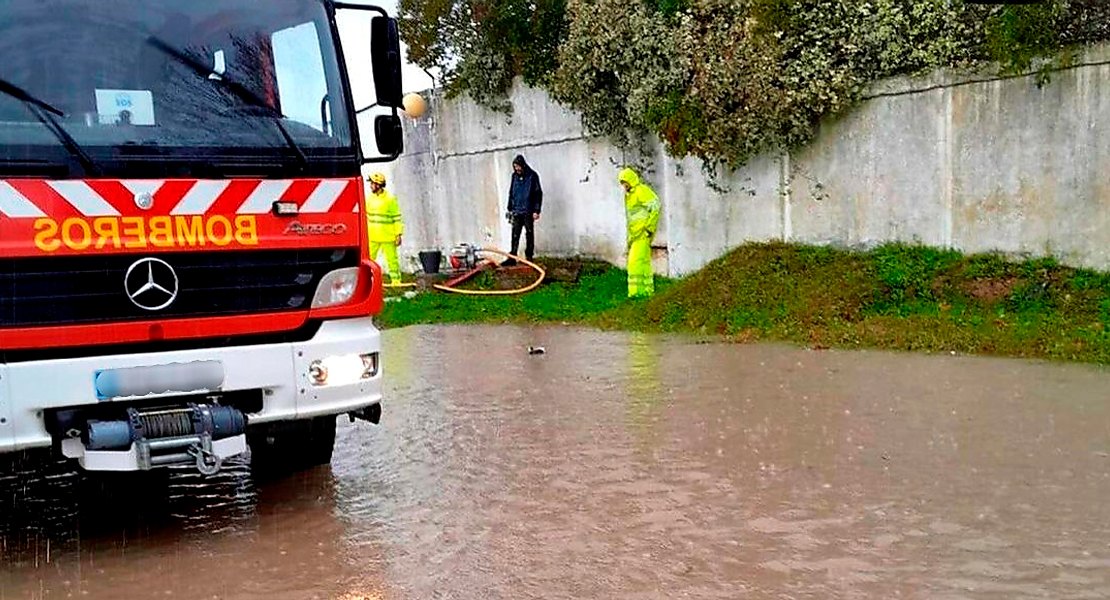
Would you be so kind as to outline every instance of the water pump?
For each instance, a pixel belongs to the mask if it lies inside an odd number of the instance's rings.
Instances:
[[[477,246],[465,243],[460,243],[453,247],[448,257],[451,268],[455,271],[468,271],[477,267],[479,260],[478,254],[482,249]]]

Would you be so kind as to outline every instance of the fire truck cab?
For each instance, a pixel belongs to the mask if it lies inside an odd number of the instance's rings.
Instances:
[[[382,306],[381,270],[368,258],[361,169],[368,162],[394,160],[402,150],[400,58],[396,22],[378,7],[320,0],[10,0],[0,4],[0,338],[0,453],[48,450],[91,471],[138,471],[183,464],[214,474],[226,459],[248,451],[254,465],[291,470],[330,461],[338,415],[378,422],[381,412],[381,340],[371,318]],[[359,43],[372,64],[346,64],[336,16],[346,10],[367,15]],[[349,76],[364,73],[373,84],[372,131],[359,132]]]

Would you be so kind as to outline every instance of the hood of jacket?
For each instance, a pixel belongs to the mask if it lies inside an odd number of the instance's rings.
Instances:
[[[640,183],[640,179],[636,172],[630,168],[624,168],[619,174],[618,178],[619,182],[628,184],[632,188],[637,187]]]
[[[520,165],[525,175],[532,170],[522,155],[518,155],[514,158],[513,163],[515,165]]]

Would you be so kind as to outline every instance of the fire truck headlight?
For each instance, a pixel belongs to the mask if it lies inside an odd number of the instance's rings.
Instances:
[[[312,302],[312,308],[324,308],[343,304],[351,300],[358,286],[360,269],[356,267],[334,270],[323,277],[319,285]]]
[[[313,386],[340,386],[356,384],[364,380],[372,379],[378,374],[379,364],[379,357],[377,352],[371,354],[330,356],[312,361],[308,369],[308,376]]]

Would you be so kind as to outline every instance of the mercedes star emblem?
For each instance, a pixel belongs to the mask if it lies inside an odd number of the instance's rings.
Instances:
[[[176,300],[179,292],[179,282],[175,271],[170,265],[161,259],[153,258],[143,258],[132,264],[128,269],[125,276],[124,286],[126,294],[133,304],[142,309],[149,311],[157,311],[166,308]]]

